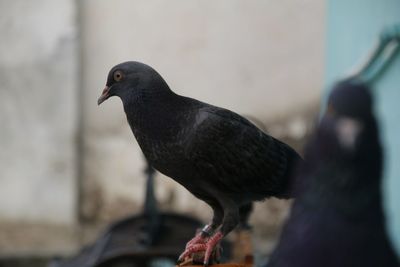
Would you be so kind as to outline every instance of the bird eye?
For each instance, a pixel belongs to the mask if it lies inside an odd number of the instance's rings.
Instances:
[[[113,77],[116,82],[117,80],[117,82],[122,80],[123,76],[122,72],[117,70],[117,71],[114,72]]]

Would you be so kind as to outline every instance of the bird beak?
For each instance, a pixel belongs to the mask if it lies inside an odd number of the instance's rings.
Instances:
[[[98,105],[99,105],[109,98],[110,96],[109,91],[110,93],[110,87],[106,86],[103,90],[102,94],[101,95],[98,99],[98,103],[97,101]]]

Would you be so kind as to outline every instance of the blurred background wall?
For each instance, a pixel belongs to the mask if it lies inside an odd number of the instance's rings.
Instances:
[[[224,107],[258,120],[274,135],[282,138],[299,148],[318,109],[320,93],[323,83],[323,58],[325,19],[324,1],[314,0],[228,0],[148,1],[64,0],[12,1],[0,0],[0,29],[2,38],[0,48],[0,254],[27,253],[67,253],[76,249],[107,222],[140,211],[144,193],[143,157],[129,129],[119,99],[113,98],[99,108],[95,102],[105,84],[107,73],[112,66],[123,61],[134,60],[145,62],[157,69],[176,92]],[[204,205],[171,180],[159,175],[157,181],[157,196],[163,208],[192,214],[205,220],[209,219],[210,211]],[[276,230],[286,213],[288,202],[272,200],[257,206],[253,222],[262,231],[276,235]]]
[[[34,221],[71,224],[75,222],[77,165],[76,160],[76,152],[77,122],[80,115],[78,98],[82,92],[79,88],[78,61],[79,41],[77,37],[78,29],[76,21],[76,6],[73,1],[65,0],[58,1],[44,0],[36,2],[19,0],[15,1],[2,1],[0,3],[0,30],[1,34],[0,51],[0,123],[1,127],[0,136],[0,220],[21,221]]]

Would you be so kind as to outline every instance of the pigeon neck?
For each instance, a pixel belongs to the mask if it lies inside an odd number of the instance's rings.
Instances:
[[[169,89],[168,90],[156,91],[147,91],[141,95],[137,95],[135,100],[128,104],[124,104],[124,108],[131,128],[136,137],[141,135],[158,139],[163,138],[168,138],[168,136],[173,135],[172,130],[178,119],[177,113],[182,104],[180,100],[181,98]]]

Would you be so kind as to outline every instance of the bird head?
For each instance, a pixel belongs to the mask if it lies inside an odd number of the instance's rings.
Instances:
[[[124,104],[129,103],[136,100],[138,97],[147,93],[152,93],[157,92],[157,93],[169,91],[169,87],[163,79],[154,69],[147,65],[139,62],[129,61],[114,66],[109,72],[106,84],[101,95],[98,99],[98,105],[99,105],[112,96],[116,96],[120,97]]]
[[[364,132],[368,130],[371,123],[374,124],[375,120],[373,114],[373,107],[372,98],[366,85],[360,84],[356,84],[346,81],[337,84],[332,91],[328,100],[328,107],[325,116],[334,123],[334,131],[338,142],[343,149],[354,150],[358,141]]]

